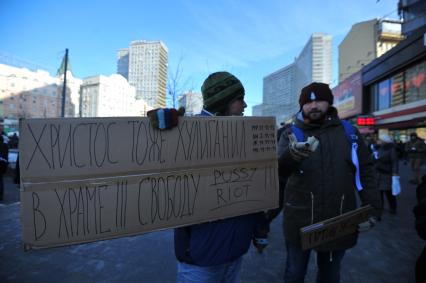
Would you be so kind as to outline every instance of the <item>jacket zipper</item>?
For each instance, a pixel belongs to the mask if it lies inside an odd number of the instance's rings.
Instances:
[[[314,222],[314,196],[313,192],[310,192],[311,196],[311,224],[315,223]]]

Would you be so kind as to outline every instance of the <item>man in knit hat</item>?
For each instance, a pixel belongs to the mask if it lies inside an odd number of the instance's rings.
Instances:
[[[244,100],[245,91],[243,86],[237,78],[228,72],[218,72],[210,74],[201,87],[202,95],[203,95],[204,109],[213,114],[219,116],[242,116],[245,107],[247,106]]]
[[[239,282],[239,277],[242,261],[242,257],[248,250],[258,224],[264,220],[263,213],[254,213],[256,214],[243,215],[216,221],[198,224],[175,229],[174,239],[175,247],[175,254],[178,260],[178,282]],[[227,72],[217,72],[208,76],[201,87],[204,103],[203,115],[230,116],[241,116],[246,106],[244,99],[244,87],[236,77]]]
[[[334,217],[357,208],[356,203],[356,193],[358,188],[363,205],[370,204],[377,209],[375,215],[380,216],[380,199],[379,194],[375,187],[375,179],[372,161],[368,150],[362,139],[361,135],[356,131],[358,149],[357,154],[359,169],[351,163],[352,147],[347,138],[345,130],[341,120],[337,117],[337,111],[333,106],[333,96],[328,84],[314,82],[303,88],[299,97],[300,111],[296,114],[292,127],[288,127],[281,135],[278,145],[278,154],[280,173],[284,172],[288,178],[284,198],[284,230],[287,253],[287,261],[284,279],[286,283],[304,281],[311,250],[302,250],[300,234],[300,228]],[[317,263],[318,267],[317,282],[335,283],[340,281],[340,264],[346,250],[356,245],[357,234],[351,234],[322,244],[314,248],[317,254]],[[295,135],[295,127],[301,130],[304,140],[299,142]],[[361,226],[368,228],[374,224],[374,217]],[[356,180],[356,176],[360,176],[361,185]]]

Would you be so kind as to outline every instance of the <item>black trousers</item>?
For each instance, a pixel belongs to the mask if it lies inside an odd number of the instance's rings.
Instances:
[[[381,191],[381,200],[382,208],[384,208],[384,196],[385,194],[388,201],[389,206],[391,211],[396,212],[397,206],[396,197],[393,195],[391,190],[387,190],[385,191]]]

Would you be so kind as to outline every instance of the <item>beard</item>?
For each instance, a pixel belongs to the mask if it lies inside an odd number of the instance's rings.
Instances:
[[[303,117],[313,123],[320,123],[324,121],[327,114],[319,109],[314,108],[308,112],[302,111],[302,113]]]

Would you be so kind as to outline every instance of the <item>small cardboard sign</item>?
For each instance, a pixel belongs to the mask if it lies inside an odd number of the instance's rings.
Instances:
[[[139,234],[147,232],[209,221],[267,210],[278,206],[278,184],[275,127],[275,119],[270,117],[203,117],[181,118],[177,127],[171,130],[161,131],[153,129],[148,118],[132,117],[114,118],[85,118],[25,119],[21,121],[20,128],[21,211],[23,238],[26,249],[59,246]]]
[[[301,228],[300,231],[302,247],[303,250],[307,250],[328,242],[350,234],[356,233],[358,228],[358,224],[366,221],[371,216],[373,209],[370,205],[368,205],[357,209],[332,218],[307,226]]]

